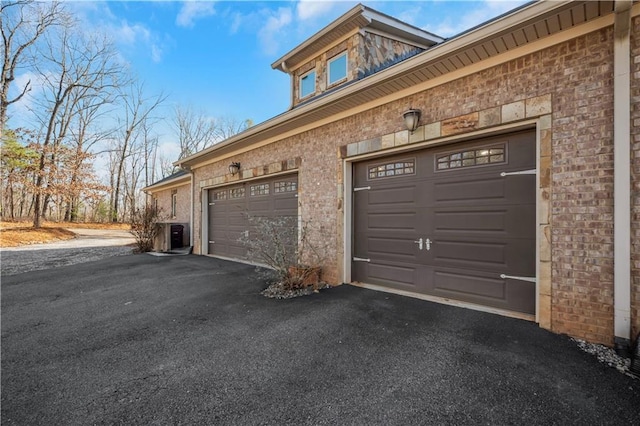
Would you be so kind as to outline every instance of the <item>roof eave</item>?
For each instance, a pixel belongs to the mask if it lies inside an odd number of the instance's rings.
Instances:
[[[146,192],[155,192],[171,188],[177,186],[181,186],[181,185],[190,183],[191,175],[187,174],[175,178],[150,185],[141,189],[141,191]]]
[[[359,3],[343,15],[325,27],[277,60],[271,65],[273,69],[279,70],[288,74],[287,66],[285,65],[287,60],[303,51],[329,33],[337,28],[346,24],[358,18],[362,14],[366,7]]]

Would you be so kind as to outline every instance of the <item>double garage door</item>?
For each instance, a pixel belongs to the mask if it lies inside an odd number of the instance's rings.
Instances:
[[[389,157],[357,163],[354,168],[354,228],[352,274],[353,280],[418,293],[530,314],[535,313],[535,220],[536,214],[535,191],[535,133],[525,132]]]
[[[297,198],[297,174],[247,182],[208,190],[208,254],[235,259],[247,260],[247,248],[241,243],[241,238],[251,232],[252,227],[250,218],[265,217],[297,217],[298,213]]]

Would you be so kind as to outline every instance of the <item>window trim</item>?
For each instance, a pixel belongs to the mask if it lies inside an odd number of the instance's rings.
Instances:
[[[348,58],[347,51],[344,51],[332,57],[332,58],[327,61],[327,85],[332,86],[340,83],[346,80],[348,76]],[[331,82],[331,64],[343,56],[345,57],[345,61],[344,76]]]
[[[307,97],[311,96],[315,94],[317,89],[316,84],[316,71],[317,70],[313,69],[303,74],[299,77],[299,99],[303,99]],[[313,90],[309,93],[303,95],[302,91],[303,85],[302,83],[303,79],[311,75],[312,74],[314,75],[312,80],[313,82]]]

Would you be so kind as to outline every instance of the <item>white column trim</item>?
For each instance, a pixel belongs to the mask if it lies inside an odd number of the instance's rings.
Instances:
[[[632,0],[617,0],[615,7],[614,40],[614,333],[616,345],[628,343],[631,337],[630,313],[631,309],[631,252],[630,247],[631,223],[630,146],[630,135],[631,131],[630,108],[631,97],[630,92],[630,33]]]

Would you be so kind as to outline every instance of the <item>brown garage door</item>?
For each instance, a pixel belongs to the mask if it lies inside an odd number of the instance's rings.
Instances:
[[[535,312],[535,180],[535,133],[527,132],[491,138],[358,163],[354,168],[354,242],[352,270],[353,280],[525,313]]]
[[[297,202],[297,175],[287,175],[211,189],[208,192],[208,214],[209,218],[208,229],[208,254],[237,259],[247,259],[247,249],[240,243],[240,238],[251,229],[248,217],[269,217],[282,216],[297,217],[298,213]]]

